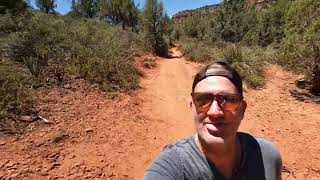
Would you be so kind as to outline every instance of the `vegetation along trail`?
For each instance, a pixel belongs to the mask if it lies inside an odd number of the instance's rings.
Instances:
[[[156,67],[143,71],[143,77],[140,83],[140,89],[127,94],[111,98],[81,81],[73,83],[67,88],[55,88],[40,92],[39,113],[50,122],[37,122],[30,124],[23,134],[19,136],[0,136],[0,179],[80,179],[84,178],[93,179],[141,179],[145,170],[160,151],[162,147],[194,132],[192,119],[189,105],[192,80],[196,72],[203,65],[186,61],[178,50],[172,49],[173,53],[176,58],[166,59],[155,57]],[[265,70],[266,86],[258,90],[246,90],[245,95],[248,105],[246,116],[242,123],[240,129],[272,140],[279,147],[283,160],[283,179],[320,179],[320,160],[318,154],[320,150],[320,140],[318,136],[320,112],[319,104],[299,101],[292,97],[289,92],[298,76],[285,71],[278,66],[268,65]],[[143,56],[138,58],[144,60]]]

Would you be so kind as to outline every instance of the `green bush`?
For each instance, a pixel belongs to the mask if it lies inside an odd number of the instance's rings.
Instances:
[[[292,3],[286,15],[285,38],[282,42],[281,47],[281,51],[278,62],[282,65],[291,69],[305,74],[307,78],[311,78],[314,66],[315,66],[314,62],[316,58],[315,55],[317,52],[317,47],[319,47],[319,30],[317,30],[320,23],[320,2],[316,0],[296,0],[292,2]]]
[[[133,60],[132,55],[131,44],[125,36],[125,32],[120,29],[110,27],[101,22],[95,21],[82,21],[72,25],[70,36],[74,40],[72,46],[74,47],[71,51],[71,59],[73,59],[72,67],[74,67],[76,74],[80,75],[81,77],[90,81],[91,82],[100,84],[103,89],[107,91],[124,91],[136,88],[137,86],[138,76],[136,70],[133,65]]]
[[[263,64],[259,57],[255,57],[253,53],[241,48],[235,45],[233,45],[223,50],[223,60],[225,61],[237,70],[247,84],[251,87],[259,87],[263,85],[264,84],[263,71],[262,66],[263,68]]]
[[[55,60],[61,58],[63,55],[63,47],[60,46],[62,41],[67,37],[65,31],[67,27],[64,21],[60,18],[55,18],[54,16],[42,14],[36,14],[32,18],[23,31],[16,33],[14,37],[14,41],[10,45],[11,49],[10,54],[11,59],[17,62],[21,62],[27,66],[31,74],[38,78],[42,78],[43,73],[47,70],[48,62],[50,60]]]
[[[180,36],[181,37],[183,32],[181,28],[182,27],[176,26],[178,27],[175,27],[170,36],[171,39],[176,40],[180,40]]]
[[[93,83],[97,83],[103,90],[110,91],[126,91],[137,87],[138,75],[133,65],[131,43],[127,37],[126,32],[116,27],[111,27],[100,21],[87,19],[79,19],[75,20],[69,17],[62,17],[38,13],[31,19],[30,23],[26,26],[25,30],[15,34],[13,42],[10,46],[10,55],[12,60],[22,63],[27,66],[31,74],[42,84],[62,83],[67,80],[70,75],[85,79]]]
[[[28,114],[32,113],[34,104],[31,92],[28,87],[28,84],[31,77],[30,73],[24,68],[16,64],[0,62],[0,100],[1,98],[0,105],[0,119],[10,116],[14,114]]]
[[[266,51],[260,48],[241,48],[240,46],[232,44],[226,44],[221,47],[213,47],[209,45],[203,43],[196,40],[188,40],[188,43],[181,43],[181,50],[188,60],[207,64],[218,60],[222,60],[226,62],[236,69],[240,74],[249,87],[259,87],[264,85],[263,70],[263,61],[271,61],[268,56],[270,54],[266,54],[271,50]]]
[[[215,54],[211,48],[202,42],[197,41],[199,40],[188,39],[187,41],[183,41],[183,43],[181,43],[181,45],[180,49],[185,56],[186,56],[187,60],[204,63],[210,62],[215,60],[216,59]]]
[[[202,39],[205,36],[207,28],[207,23],[208,19],[204,18],[202,18],[199,16],[192,16],[190,17],[189,17],[184,21],[183,26],[184,34],[189,37],[194,38]]]
[[[162,1],[154,0],[147,0],[145,4],[144,10],[141,16],[144,32],[145,36],[144,39],[145,43],[145,47],[149,50],[153,51],[156,54],[163,57],[167,57],[168,55],[168,45],[164,37],[167,33],[166,33],[169,27],[170,22],[168,22],[168,17],[165,15]]]

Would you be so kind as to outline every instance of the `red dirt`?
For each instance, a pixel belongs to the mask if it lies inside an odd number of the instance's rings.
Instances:
[[[141,179],[144,171],[159,152],[163,146],[193,133],[193,125],[189,105],[189,96],[193,76],[201,65],[185,61],[183,58],[164,59],[156,58],[157,68],[140,70],[144,76],[141,81],[139,90],[113,98],[80,81],[71,85],[68,89],[54,89],[44,90],[39,93],[40,101],[39,111],[40,115],[48,119],[51,123],[46,123],[39,121],[30,124],[24,134],[15,136],[0,136],[0,179],[123,179]],[[318,133],[320,126],[320,105],[310,102],[301,102],[290,96],[289,90],[293,88],[297,76],[277,66],[269,65],[266,69],[266,87],[260,90],[249,90],[244,94],[248,104],[248,108],[240,129],[272,140],[278,147],[283,157],[283,179],[320,179],[320,140]],[[55,144],[52,139],[59,132],[62,140]],[[174,49],[175,56],[179,52]]]

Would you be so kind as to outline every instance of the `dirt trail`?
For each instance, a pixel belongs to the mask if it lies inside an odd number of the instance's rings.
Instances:
[[[166,128],[160,133],[172,142],[184,136],[193,132],[193,127],[191,117],[191,112],[189,111],[190,93],[192,79],[196,71],[197,65],[188,63],[181,58],[175,58],[171,59],[167,59],[159,62],[159,66],[157,70],[150,79],[147,79],[141,83],[142,87],[145,87],[144,95],[146,98],[143,111],[148,118],[152,119],[152,122],[156,124],[159,123],[163,124]]]
[[[39,93],[39,113],[50,121],[50,123],[36,122],[30,124],[23,135],[15,136],[0,136],[0,180],[5,179],[141,179],[145,170],[160,151],[162,147],[194,132],[189,104],[192,79],[194,75],[202,65],[185,61],[177,49],[173,49],[174,54],[178,58],[168,59],[156,58],[157,68],[146,70],[140,84],[142,89],[113,98],[82,82],[76,82],[67,89],[59,88],[49,89]],[[297,101],[288,92],[294,86],[293,82],[299,77],[273,65],[268,65],[266,69],[266,87],[260,90],[248,90],[245,94],[245,98],[248,103],[248,108],[240,129],[271,140],[277,145],[281,152],[284,166],[283,173],[283,179],[320,179],[320,139],[318,135],[320,127],[320,104]],[[57,137],[61,138],[58,143],[52,142]],[[144,57],[139,57],[143,61]]]

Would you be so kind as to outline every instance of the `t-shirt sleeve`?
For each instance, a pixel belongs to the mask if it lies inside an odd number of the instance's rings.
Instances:
[[[281,179],[282,161],[281,156],[277,148],[274,144],[269,141],[263,140],[265,141],[260,142],[261,147],[262,145],[262,151],[264,159],[263,158],[265,168],[266,170],[266,179],[275,180],[279,180]]]
[[[165,148],[159,155],[152,163],[150,166],[146,171],[143,178],[145,180],[171,180],[182,179],[182,167],[181,160],[177,151],[174,147],[170,147],[172,148]]]

